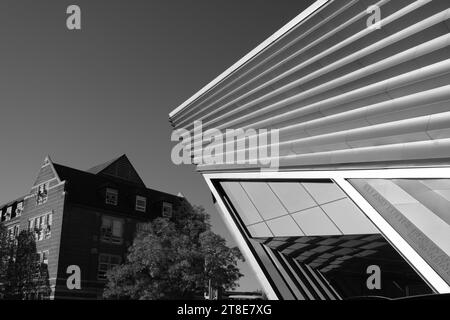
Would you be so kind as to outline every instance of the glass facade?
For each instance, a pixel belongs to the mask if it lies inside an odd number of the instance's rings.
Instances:
[[[368,219],[346,195],[341,189],[330,180],[294,182],[222,182],[221,184],[228,196],[239,213],[252,238],[274,236],[272,237],[299,236],[323,236],[361,234],[375,234],[379,232]]]
[[[433,268],[450,285],[450,179],[350,179],[352,184],[365,198],[390,224]]]
[[[372,296],[394,298],[434,293],[428,285],[383,236],[379,230],[344,192],[332,180],[326,179],[286,181],[221,181],[220,185],[225,201],[241,225],[243,234],[255,249],[259,246],[264,249],[257,249],[261,263],[271,273],[270,277],[275,278],[274,269],[283,280],[294,299],[348,299]],[[410,201],[407,195],[402,195],[401,205]],[[388,195],[393,191],[387,190]],[[282,282],[278,281],[275,286]]]

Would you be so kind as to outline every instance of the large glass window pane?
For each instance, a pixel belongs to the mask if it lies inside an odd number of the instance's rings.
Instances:
[[[450,179],[351,179],[350,181],[361,194],[410,245],[450,284],[450,212],[450,202],[446,195],[450,187]]]
[[[346,198],[345,193],[337,186],[333,183],[329,182],[304,182],[302,184],[315,200],[319,205],[334,201],[341,199]]]
[[[264,244],[279,260],[284,262],[284,266],[293,273],[286,275],[286,281],[301,291],[304,295],[308,294],[316,299],[355,299],[373,297],[397,298],[416,295],[433,294],[432,290],[416,272],[380,234],[369,236],[365,235],[343,236],[304,237],[283,239],[275,237],[265,239]]]
[[[430,210],[437,216],[441,219],[445,221],[448,226],[450,223],[450,202],[444,197],[439,193],[434,190],[432,186],[428,186],[424,181],[402,179],[398,179],[394,182],[406,192],[416,199],[416,201]]]
[[[294,213],[303,210],[317,206],[317,204],[301,185],[300,183],[294,183],[279,182],[275,183],[269,183],[270,187],[275,193],[290,213]]]
[[[344,234],[367,234],[378,233],[378,231],[369,220],[355,205],[355,204],[348,199],[343,199],[341,200],[323,205],[322,208],[336,225],[342,232]]]
[[[274,181],[233,181],[221,182],[224,192],[236,213],[247,225],[245,235],[252,244],[265,247],[262,252],[270,253],[270,259],[260,257],[267,263],[273,263],[274,268],[282,268],[283,281],[301,298],[324,299],[345,299],[372,296],[393,298],[433,293],[431,289],[417,273],[384,238],[378,229],[344,192],[331,180],[304,181],[299,180],[286,182]],[[378,185],[400,207],[420,204],[415,198],[397,185]],[[372,270],[377,270],[380,285],[374,287],[369,284]],[[425,204],[421,210],[432,211]],[[440,183],[440,190],[446,190]],[[438,208],[444,208],[440,202]],[[418,215],[410,209],[412,215]],[[250,220],[255,223],[247,224]]]
[[[265,219],[271,219],[289,214],[284,208],[279,200],[270,188],[267,183],[259,182],[242,182],[241,184],[247,193],[261,215]]]
[[[122,237],[122,222],[117,220],[114,220],[113,223],[113,230],[112,232],[114,237]]]
[[[300,229],[294,220],[289,216],[285,216],[283,217],[268,221],[267,223],[273,234],[278,237],[292,237],[301,236],[305,234],[300,230]]]
[[[339,235],[343,234],[339,230],[334,224],[326,215],[320,207],[310,209],[306,210],[299,213],[293,214],[293,217],[297,223],[306,235],[311,236],[318,236]]]
[[[250,233],[252,237],[256,238],[260,238],[273,237],[273,235],[272,233],[266,224],[265,222],[250,226],[247,228]]]
[[[242,212],[241,218],[245,225],[249,225],[257,223],[263,221],[260,215],[246,193],[241,186],[239,182],[223,182],[222,185],[225,191],[229,197],[233,204],[239,212]]]

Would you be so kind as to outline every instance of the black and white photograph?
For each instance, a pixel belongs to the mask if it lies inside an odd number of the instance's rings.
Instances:
[[[75,305],[95,300],[125,308],[126,303],[155,309],[173,319],[236,318],[275,319],[282,311],[299,309],[315,300],[335,306],[366,303],[401,303],[450,299],[450,1],[444,0],[175,0],[0,0],[0,305],[14,304],[16,309],[33,300],[33,308],[59,301]]]

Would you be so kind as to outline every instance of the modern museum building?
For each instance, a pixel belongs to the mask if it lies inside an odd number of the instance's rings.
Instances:
[[[272,299],[301,300],[340,300],[373,296],[391,298],[450,293],[450,2],[446,0],[319,0],[171,113],[170,120],[174,128],[173,140],[180,141],[211,190],[215,204],[268,295]]]

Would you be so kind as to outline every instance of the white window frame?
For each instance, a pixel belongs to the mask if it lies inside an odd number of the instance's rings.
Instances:
[[[119,193],[117,189],[111,188],[106,188],[105,199],[105,203],[109,205],[112,205],[117,206],[118,204]],[[114,196],[112,198],[108,197],[110,196]]]
[[[28,229],[35,232],[35,237],[36,241],[40,241],[50,239],[51,237],[51,229],[53,221],[53,211],[44,214],[33,217],[28,220]],[[36,227],[36,221],[40,222],[39,223],[39,228]]]
[[[436,292],[440,294],[450,294],[450,287],[446,282],[377,211],[372,206],[347,180],[352,179],[450,179],[450,167],[423,167],[419,168],[370,169],[366,170],[308,171],[285,171],[281,172],[273,171],[238,172],[203,174],[204,178],[215,198],[220,209],[224,213],[226,222],[251,265],[257,272],[258,277],[267,291],[270,298],[278,299],[264,273],[253,255],[244,238],[240,232],[219,193],[214,186],[213,180],[241,180],[245,179],[254,180],[274,180],[278,179],[289,180],[316,179],[332,179],[349,197],[374,224],[399,253],[407,260],[432,288]]]
[[[45,204],[48,200],[49,186],[49,182],[44,182],[46,183],[39,184],[36,189],[36,203],[37,205],[41,205]],[[41,186],[45,192],[44,196],[40,194],[41,190]]]
[[[12,218],[12,205],[11,205],[7,207],[5,213],[5,222],[10,221]]]
[[[136,211],[143,212],[145,213],[147,208],[147,199],[146,197],[137,195],[136,197],[135,208]],[[143,206],[138,204],[139,200],[140,201],[144,202],[144,204]]]
[[[16,217],[20,217],[22,213],[24,210],[24,202],[22,201],[17,203],[15,213],[16,213]],[[20,208],[19,206],[20,204]]]
[[[12,239],[16,238],[19,235],[20,231],[20,224],[16,224],[8,227],[7,232],[8,236]],[[17,229],[17,232],[14,231]]]
[[[173,214],[173,204],[169,202],[163,202],[162,209],[162,216],[166,218],[172,218]],[[166,213],[166,209],[170,209],[169,212],[171,213],[167,214]]]

